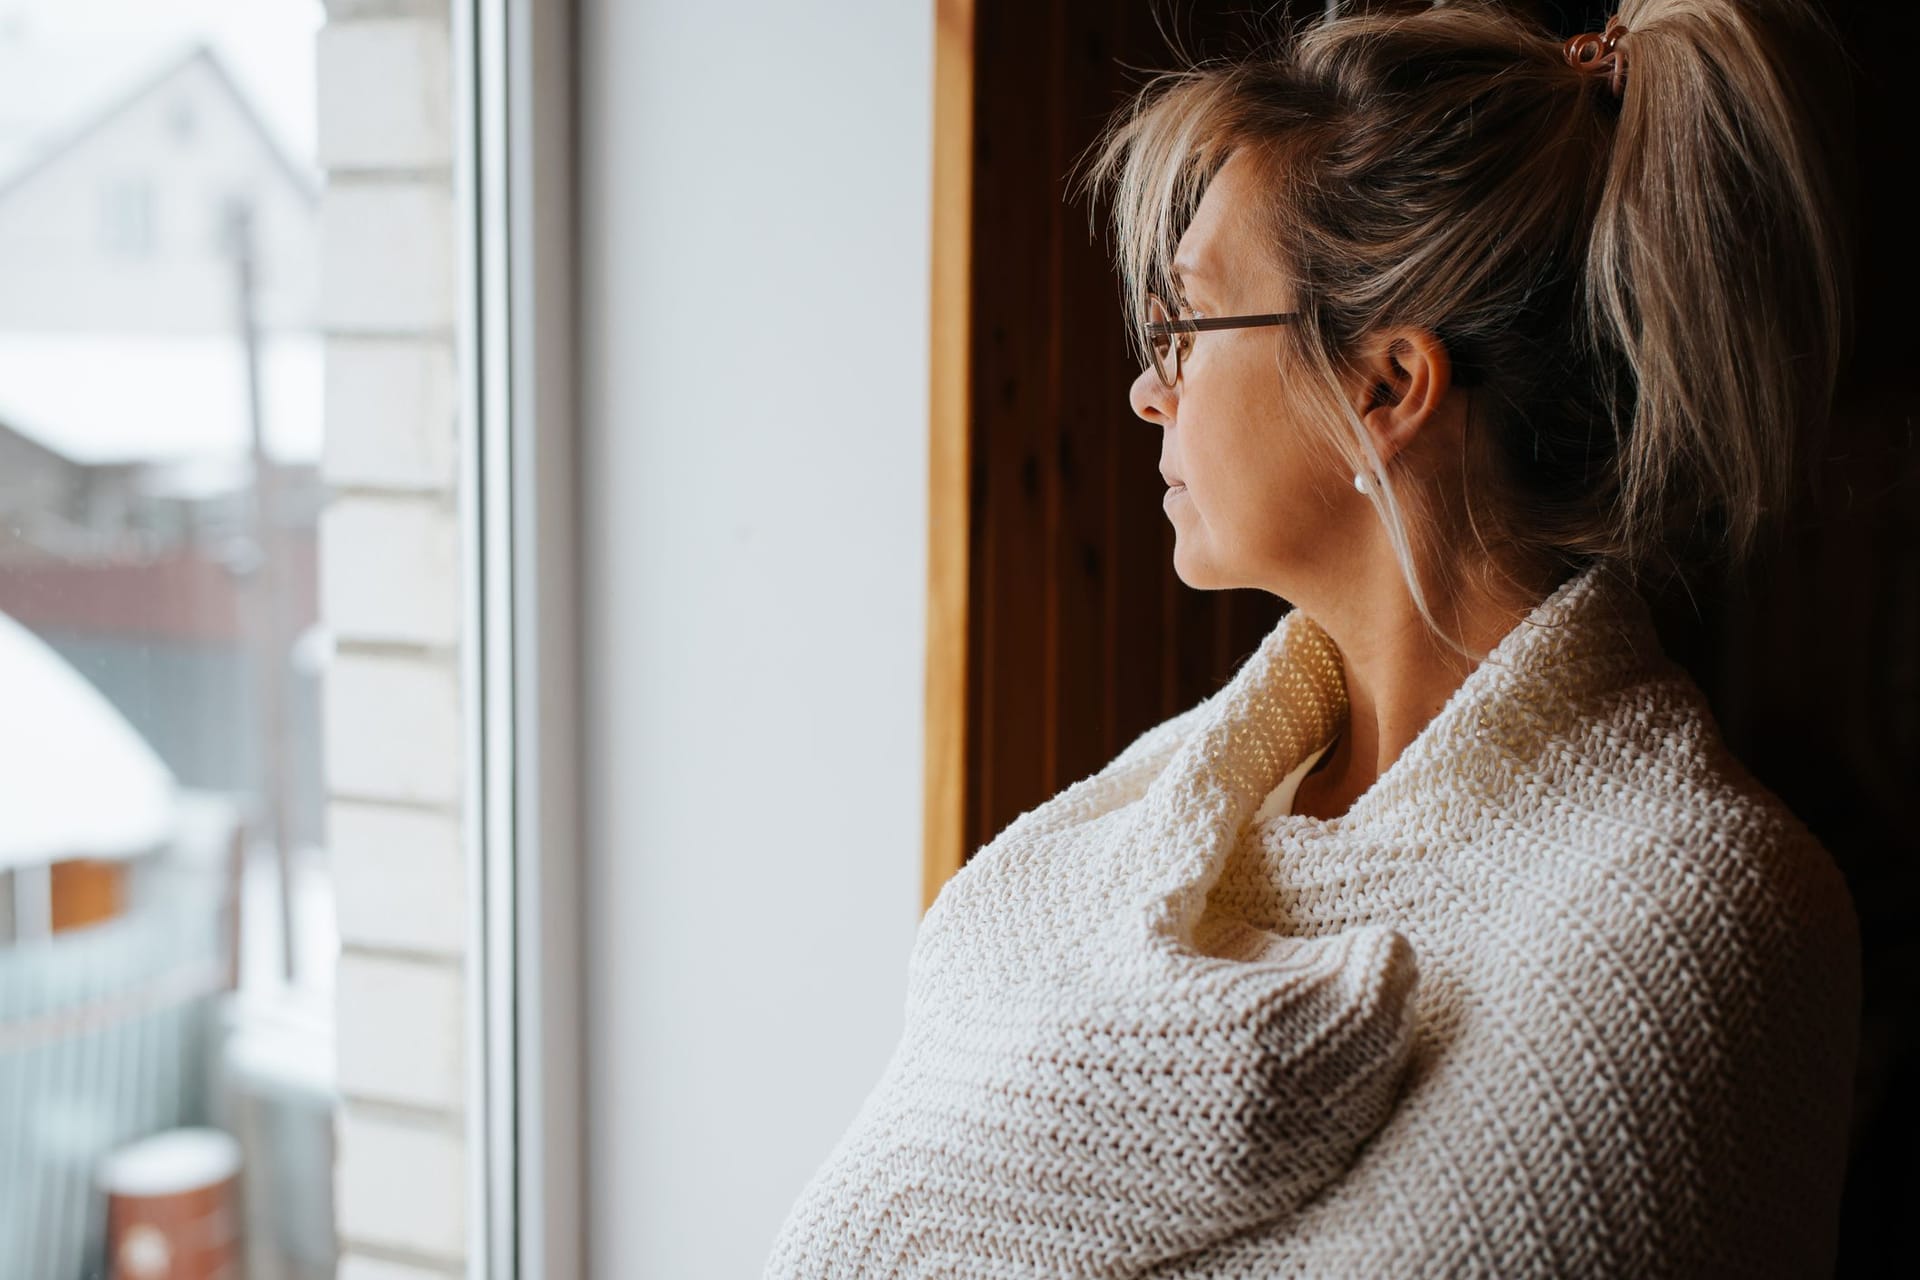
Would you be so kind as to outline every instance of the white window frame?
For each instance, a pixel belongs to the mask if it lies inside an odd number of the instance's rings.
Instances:
[[[567,1280],[584,1274],[582,1207],[585,1203],[583,965],[579,815],[573,319],[571,0],[452,0],[456,136],[454,171],[461,297],[456,347],[462,399],[461,484],[466,595],[462,677],[468,710],[466,834],[471,895],[467,963],[469,1051],[469,1274],[489,1280]]]

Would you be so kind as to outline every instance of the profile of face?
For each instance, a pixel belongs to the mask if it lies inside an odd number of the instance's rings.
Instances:
[[[1215,330],[1192,334],[1175,387],[1166,387],[1150,365],[1133,381],[1129,400],[1136,415],[1163,428],[1160,469],[1170,486],[1164,506],[1176,534],[1174,567],[1181,580],[1197,590],[1269,585],[1290,578],[1289,568],[1310,557],[1326,526],[1329,482],[1338,474],[1315,474],[1295,406],[1289,404],[1281,371],[1284,330],[1271,326]],[[1294,292],[1269,254],[1261,251],[1249,184],[1260,180],[1256,166],[1242,153],[1229,158],[1210,182],[1178,246],[1173,263],[1183,295],[1181,319],[1290,311]]]
[[[1295,601],[1331,584],[1379,524],[1368,500],[1354,489],[1351,471],[1309,445],[1306,396],[1288,391],[1284,343],[1292,336],[1281,326],[1206,330],[1192,335],[1174,387],[1166,387],[1150,365],[1133,381],[1129,401],[1138,417],[1163,429],[1160,470],[1171,486],[1163,507],[1176,532],[1174,566],[1181,580],[1195,589],[1263,588]],[[1253,192],[1261,171],[1244,152],[1225,161],[1208,186],[1176,250],[1174,266],[1185,304],[1181,319],[1286,312],[1295,304],[1291,283],[1263,245]],[[1445,393],[1444,370],[1391,358],[1384,344],[1365,360],[1349,394],[1387,458],[1421,425],[1431,392]],[[1381,379],[1395,385],[1396,404],[1378,406],[1368,395]],[[1435,373],[1441,385],[1418,385]]]

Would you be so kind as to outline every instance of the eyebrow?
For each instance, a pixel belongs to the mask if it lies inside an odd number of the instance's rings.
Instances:
[[[1189,281],[1195,279],[1210,285],[1212,277],[1205,267],[1191,262],[1182,263],[1177,261],[1170,266],[1170,275],[1173,283],[1177,289],[1184,293],[1188,288]]]

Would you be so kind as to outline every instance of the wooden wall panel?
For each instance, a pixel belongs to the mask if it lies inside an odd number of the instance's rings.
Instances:
[[[1165,65],[1168,52],[1144,7],[1105,0],[1053,0],[1039,5],[979,4],[965,44],[972,56],[967,399],[967,592],[964,611],[949,604],[938,611],[949,629],[965,615],[965,678],[942,677],[943,689],[965,683],[965,724],[938,728],[944,751],[962,739],[964,828],[956,835],[929,826],[927,904],[953,869],[1015,817],[1100,767],[1138,733],[1215,691],[1279,618],[1286,605],[1265,592],[1197,593],[1183,586],[1172,570],[1173,536],[1161,506],[1160,431],[1134,416],[1127,399],[1134,366],[1104,227],[1089,228],[1089,208],[1066,200],[1070,171],[1138,78],[1125,65]],[[1182,14],[1181,31],[1201,41],[1240,33],[1245,17],[1224,11]],[[948,473],[933,482],[950,495],[955,479]],[[936,259],[957,247],[936,239]]]
[[[1054,564],[1048,545],[1052,459],[1050,413],[1057,411],[1057,391],[1050,381],[1050,330],[1057,318],[1057,284],[1052,270],[1049,204],[1032,198],[1049,186],[1049,133],[1058,79],[1053,73],[1059,24],[1047,7],[984,3],[978,10],[976,32],[972,416],[975,537],[972,585],[970,767],[973,785],[968,817],[972,832],[998,830],[1002,816],[1028,807],[1047,773],[1048,709],[1052,706],[1049,631]]]

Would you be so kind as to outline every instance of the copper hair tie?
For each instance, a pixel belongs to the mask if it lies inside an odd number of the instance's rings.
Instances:
[[[1564,44],[1567,61],[1576,68],[1596,74],[1605,74],[1612,93],[1617,97],[1622,96],[1627,67],[1626,50],[1620,41],[1628,32],[1615,15],[1608,18],[1604,32],[1589,32],[1572,37]]]

